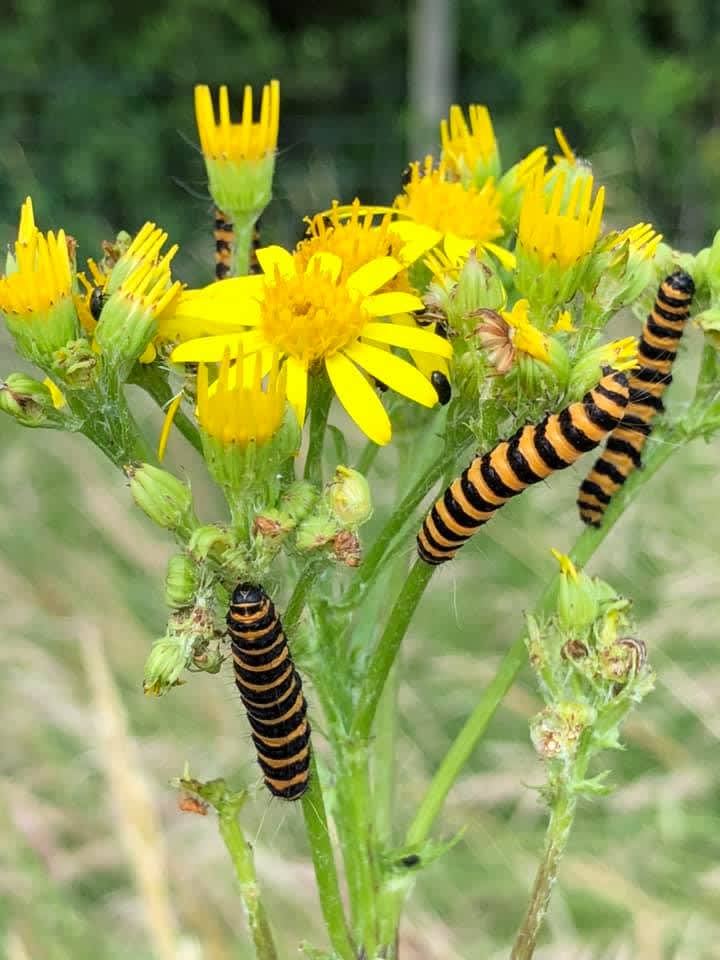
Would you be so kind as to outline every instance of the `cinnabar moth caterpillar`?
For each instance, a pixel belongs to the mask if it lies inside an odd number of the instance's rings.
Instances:
[[[249,274],[254,275],[262,273],[261,267],[257,257],[257,252],[261,245],[261,220],[259,217],[254,226],[251,244],[249,263]]]
[[[584,453],[596,447],[621,420],[630,394],[624,373],[606,370],[601,381],[578,402],[572,404],[557,414],[549,414],[537,425],[525,425],[508,440],[502,441],[490,452],[475,457],[468,467],[447,489],[428,514],[417,537],[417,547],[420,558],[430,564],[437,565],[453,558],[460,547],[509,500],[531,485],[545,479],[553,472],[570,466]]]
[[[624,483],[633,470],[641,465],[641,452],[651,431],[653,418],[664,410],[662,395],[672,381],[671,370],[689,313],[694,287],[693,279],[684,271],[679,270],[665,278],[658,290],[654,305],[644,324],[638,348],[638,367],[629,372],[629,401],[622,421],[609,437],[605,449],[580,487],[577,503],[582,520],[588,525],[599,526],[611,498]]]
[[[231,268],[232,250],[235,239],[234,225],[223,212],[216,208],[214,215],[215,264],[215,274],[216,280],[223,280],[229,273]]]
[[[307,705],[302,689],[302,683],[293,663],[283,628],[272,601],[262,587],[248,583],[239,583],[233,592],[227,618],[233,656],[235,680],[253,732],[252,737],[266,786],[274,796],[296,801],[308,787],[310,754],[310,725],[306,717]]]

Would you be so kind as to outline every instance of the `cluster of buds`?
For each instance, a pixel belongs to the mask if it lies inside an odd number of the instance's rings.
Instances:
[[[571,776],[574,762],[582,750],[583,772],[589,758],[601,749],[618,746],[620,725],[633,705],[639,702],[653,687],[654,675],[647,663],[645,642],[633,636],[629,600],[617,595],[610,585],[577,569],[569,558],[554,552],[560,564],[560,572],[545,617],[527,616],[527,642],[530,662],[538,681],[545,707],[531,722],[531,739],[539,756],[549,763],[550,783]],[[574,786],[581,790],[594,781],[583,781]]]
[[[160,696],[173,687],[182,684],[181,676],[187,668],[218,674],[224,658],[220,645],[220,636],[216,630],[213,610],[212,593],[196,594],[194,605],[175,610],[169,618],[165,635],[154,642],[145,665],[143,686],[146,694]]]
[[[296,545],[298,550],[304,553],[330,548],[336,560],[350,567],[357,567],[361,561],[360,544],[357,531],[372,515],[372,504],[369,486],[365,477],[356,470],[341,465],[337,467],[334,475],[318,500],[313,511],[300,523],[297,530]]]

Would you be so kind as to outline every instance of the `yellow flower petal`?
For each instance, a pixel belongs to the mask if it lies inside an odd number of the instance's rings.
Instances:
[[[509,270],[515,270],[517,262],[515,255],[511,252],[504,248],[491,242],[487,242],[482,246],[489,252],[499,261],[502,266]]]
[[[187,327],[187,321],[196,322],[201,328],[202,332],[211,333],[221,333],[228,329],[237,329],[239,325],[256,326],[261,320],[261,305],[254,299],[231,299],[226,303],[222,300],[198,299],[180,303],[176,310],[160,321],[160,330]]]
[[[400,272],[402,266],[394,257],[382,257],[366,263],[350,275],[347,280],[348,289],[366,296],[379,289]]]
[[[251,331],[250,334],[240,332],[235,334],[206,337],[190,340],[176,347],[170,357],[171,361],[176,363],[189,362],[220,362],[227,348],[232,356],[236,354],[241,343],[245,353],[250,353],[257,350],[264,341],[259,331]]]
[[[471,250],[476,246],[475,241],[470,238],[458,236],[452,233],[448,233],[445,237],[443,245],[445,252],[452,262],[456,262],[457,260],[466,258]]]
[[[321,252],[313,255],[308,261],[306,268],[306,273],[313,273],[317,271],[327,274],[336,282],[340,275],[343,266],[341,258],[334,254],[326,252]]]
[[[392,432],[389,417],[373,389],[358,368],[347,358],[338,352],[324,359],[327,372],[338,399],[348,414],[368,437],[380,446],[389,443]]]
[[[239,277],[234,277],[215,282],[202,288],[185,290],[179,300],[179,307],[196,301],[213,300],[211,301],[226,300],[236,301],[240,299],[261,300],[264,294],[266,279],[263,275],[258,274]]]
[[[63,393],[57,385],[47,376],[43,381],[43,383],[48,389],[51,395],[52,402],[55,409],[61,409],[66,403],[66,399]],[[32,208],[30,208],[30,215],[32,215]]]
[[[264,274],[272,278],[275,274],[276,270],[284,277],[293,276],[296,272],[294,260],[291,254],[281,246],[277,245],[270,245],[270,246],[258,249],[256,253],[257,259]],[[229,281],[221,281],[224,283]]]
[[[286,393],[288,401],[295,413],[300,427],[304,425],[307,403],[308,371],[299,361],[292,357],[288,357],[286,361],[287,377]]]
[[[155,346],[151,341],[148,345],[143,353],[139,356],[139,362],[143,364],[149,364],[153,362],[157,356],[157,352]]]
[[[365,325],[361,335],[364,340],[371,340],[411,349],[416,349],[448,358],[452,358],[452,346],[448,341],[429,331],[388,323],[370,322]]]
[[[402,257],[405,262],[412,262],[437,245],[443,237],[441,232],[428,226],[410,221],[396,221],[390,225],[389,229],[403,239],[407,245],[402,252]]]
[[[371,316],[391,316],[398,313],[405,313],[424,308],[423,301],[414,295],[401,292],[387,292],[366,297],[363,302],[363,306]]]
[[[171,400],[167,408],[166,413],[160,435],[158,446],[158,459],[161,463],[164,458],[169,438],[170,431],[176,414],[181,403],[183,394],[180,392]]]
[[[437,393],[429,381],[411,364],[390,352],[362,342],[356,342],[345,349],[344,354],[373,376],[380,380],[393,390],[427,407],[433,407],[437,402]]]

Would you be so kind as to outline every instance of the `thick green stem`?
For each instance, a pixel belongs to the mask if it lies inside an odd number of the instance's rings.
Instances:
[[[133,369],[129,382],[143,389],[156,403],[163,412],[174,396],[172,389],[168,383],[166,374],[154,364],[142,364],[138,362]],[[202,443],[199,432],[189,418],[183,413],[182,409],[178,409],[173,420],[173,424],[198,453],[203,454]]]
[[[318,485],[322,484],[322,457],[328,416],[332,399],[332,390],[328,379],[324,374],[315,378],[311,381],[312,391],[310,406],[310,430],[308,451],[305,465],[304,478]]]
[[[315,872],[322,912],[333,949],[344,960],[355,960],[356,955],[349,936],[340,890],[339,881],[328,826],[326,811],[315,758],[311,756],[309,787],[302,798],[303,811]]]
[[[255,226],[258,218],[257,214],[241,215],[231,212],[233,222],[235,237],[233,249],[233,264],[230,276],[242,277],[249,274]]]
[[[285,611],[284,622],[287,630],[291,630],[299,621],[311,590],[321,569],[321,563],[314,558],[306,562],[299,577]]]
[[[339,761],[338,780],[337,784],[338,802],[343,807],[344,847],[344,860],[348,876],[354,929],[356,937],[363,951],[363,956],[376,957],[378,932],[377,911],[377,894],[380,886],[376,839],[374,834],[373,811],[369,774],[369,752],[367,743],[348,739]]]
[[[436,568],[417,559],[401,589],[382,635],[373,654],[359,694],[357,711],[351,729],[352,737],[357,740],[369,739],[376,710],[390,671],[410,622],[420,600]]]

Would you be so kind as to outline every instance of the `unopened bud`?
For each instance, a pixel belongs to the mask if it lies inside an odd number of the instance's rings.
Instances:
[[[147,695],[160,696],[167,692],[171,687],[181,685],[180,676],[186,668],[191,660],[192,638],[187,636],[183,637],[168,634],[154,642],[144,668],[143,690]]]
[[[98,366],[98,355],[92,348],[91,344],[86,339],[78,339],[69,342],[54,354],[54,365],[56,369],[62,376],[63,381],[72,387],[81,388],[87,387],[95,380]]]
[[[468,333],[474,324],[471,319],[469,326],[467,321],[480,309],[499,310],[504,306],[506,297],[503,285],[495,269],[485,262],[480,260],[472,250],[467,258],[459,275],[457,284],[453,291],[449,308],[449,318],[452,325],[461,332]]]
[[[361,525],[371,517],[373,511],[369,485],[365,477],[359,471],[343,466],[338,466],[325,492],[325,500],[332,514],[343,527],[354,529]]]
[[[282,540],[296,525],[295,521],[288,514],[276,509],[268,509],[256,517],[253,524],[253,534],[269,540]]]
[[[125,466],[125,472],[130,482],[131,493],[136,503],[150,519],[160,526],[187,537],[197,525],[190,488],[169,472],[148,464],[134,464]]]
[[[33,427],[52,426],[59,418],[54,407],[50,390],[46,385],[22,373],[9,374],[5,381],[0,381],[0,410],[11,416],[24,426]]]
[[[302,551],[309,551],[318,549],[333,541],[342,528],[334,518],[320,515],[308,518],[302,522],[298,528],[296,543],[297,548]]]
[[[308,481],[301,480],[293,483],[287,490],[281,499],[282,508],[291,518],[297,522],[301,521],[309,514],[317,499],[317,491],[313,484]]]
[[[209,524],[194,528],[188,543],[188,550],[192,557],[199,561],[205,560],[209,557],[218,560],[222,558],[223,554],[235,546],[233,538],[229,531],[216,525]]]
[[[362,557],[360,543],[357,535],[347,530],[343,530],[338,533],[333,542],[333,550],[336,558],[341,562],[351,567],[359,567]]]
[[[169,607],[179,609],[188,606],[193,603],[198,586],[198,571],[196,566],[187,554],[183,553],[172,556],[169,560],[165,584],[165,600]]]
[[[598,615],[598,608],[593,581],[581,570],[576,569],[570,558],[554,550],[552,551],[561,567],[556,600],[556,611],[561,628],[568,631],[580,631],[590,626]]]

